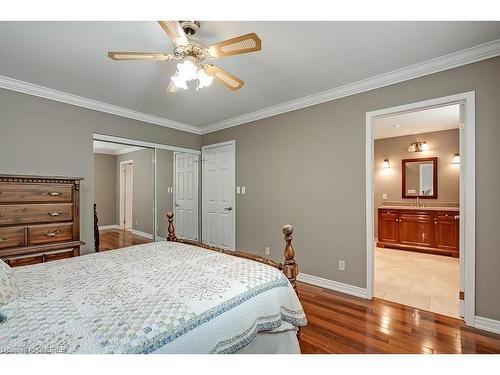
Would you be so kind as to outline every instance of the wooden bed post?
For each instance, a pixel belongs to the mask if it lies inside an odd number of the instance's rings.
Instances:
[[[285,225],[282,230],[285,236],[284,238],[286,243],[284,253],[285,261],[282,267],[283,272],[290,282],[297,296],[299,296],[296,284],[296,278],[298,274],[298,265],[295,261],[295,251],[291,243],[292,240],[293,228],[291,225]],[[300,342],[301,331],[301,327],[299,326],[296,333],[297,338]]]
[[[283,267],[283,272],[289,280],[295,291],[298,295],[296,284],[296,278],[298,274],[298,266],[295,260],[295,252],[293,247],[291,243],[292,240],[293,228],[291,225],[285,225],[282,230],[285,236],[284,238],[286,243],[284,252],[285,260]]]
[[[177,238],[175,234],[175,229],[173,223],[173,218],[174,214],[172,211],[168,211],[167,213],[168,225],[168,235],[167,240],[170,241],[177,241]]]
[[[98,219],[96,207],[96,205],[94,202],[94,236],[95,248],[95,252],[99,252],[100,248],[100,235],[98,225]]]

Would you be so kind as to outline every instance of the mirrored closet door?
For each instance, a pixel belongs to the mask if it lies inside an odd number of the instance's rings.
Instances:
[[[154,207],[154,165],[155,149],[128,144],[98,140],[94,140],[93,144],[94,152],[94,193],[95,213],[98,220],[97,227],[99,243],[99,251],[110,250],[154,241],[154,219],[153,215]]]
[[[168,224],[166,215],[169,210],[175,213],[175,225],[177,237],[194,240],[199,240],[199,165],[200,151],[110,136],[95,134],[94,139],[94,193],[98,223],[96,231],[96,241],[102,251],[155,241],[165,241],[168,236]]]

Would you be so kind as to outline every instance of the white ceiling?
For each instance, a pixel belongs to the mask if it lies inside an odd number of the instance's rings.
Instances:
[[[120,155],[126,153],[137,151],[142,149],[144,149],[140,147],[127,145],[116,143],[93,140],[93,149],[94,153],[98,153],[116,155]]]
[[[500,38],[500,22],[224,22],[202,21],[198,36],[201,41],[208,44],[250,32],[256,32],[263,41],[262,52],[230,57],[216,61],[220,66],[243,79],[246,83],[240,91],[233,92],[216,83],[200,91],[189,90],[166,96],[164,92],[175,69],[175,63],[138,61],[128,62],[115,62],[106,57],[109,50],[172,52],[172,45],[159,25],[152,22],[0,22],[0,75],[39,85],[151,115],[201,127],[309,95],[355,82],[485,43]]]
[[[454,105],[429,109],[413,112],[377,118],[374,121],[374,139],[388,138],[414,134],[418,134],[438,131],[459,128],[459,104]]]

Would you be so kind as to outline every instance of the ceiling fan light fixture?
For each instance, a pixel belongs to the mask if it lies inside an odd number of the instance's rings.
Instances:
[[[204,68],[200,68],[198,71],[198,80],[199,82],[198,89],[210,86],[213,80],[213,77],[209,75],[205,72]]]
[[[254,32],[226,40],[207,46],[200,42],[194,35],[200,27],[199,21],[157,21],[175,47],[172,54],[153,52],[108,52],[108,57],[113,60],[129,61],[136,60],[167,61],[175,60],[179,62],[175,73],[171,78],[169,85],[165,91],[167,94],[174,93],[179,89],[186,90],[194,85],[187,82],[196,81],[196,90],[209,86],[215,78],[217,82],[234,91],[239,89],[245,84],[242,80],[210,62],[214,59],[260,51],[262,47],[262,42]]]
[[[180,89],[187,89],[187,81],[181,77],[179,75],[177,71],[175,75],[171,77],[172,81],[177,88]]]

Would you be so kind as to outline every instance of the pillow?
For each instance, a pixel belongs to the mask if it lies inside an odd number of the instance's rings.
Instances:
[[[17,298],[18,294],[18,290],[14,272],[11,267],[4,262],[0,259],[0,307],[4,306],[11,303]]]

